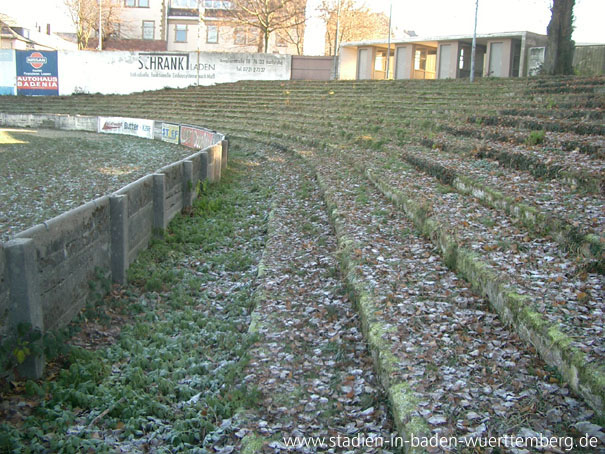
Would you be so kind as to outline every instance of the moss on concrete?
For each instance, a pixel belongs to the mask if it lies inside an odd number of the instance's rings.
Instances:
[[[533,309],[529,298],[515,291],[502,283],[495,272],[476,254],[459,246],[455,247],[455,260],[452,261],[453,243],[457,244],[456,239],[452,236],[432,218],[424,218],[418,209],[419,204],[385,182],[372,173],[366,170],[364,174],[383,194],[397,206],[402,207],[400,201],[404,200],[403,209],[419,230],[437,246],[449,267],[463,276],[480,293],[487,296],[492,306],[503,320],[512,326],[525,341],[531,343],[546,362],[556,367],[574,390],[584,397],[585,401],[603,418],[605,414],[605,380],[601,371],[596,366],[589,362],[583,352],[573,347],[571,338],[560,331],[558,327],[552,325],[540,314]]]
[[[255,454],[260,453],[264,445],[268,440],[260,436],[253,433],[249,433],[242,440],[242,454]]]

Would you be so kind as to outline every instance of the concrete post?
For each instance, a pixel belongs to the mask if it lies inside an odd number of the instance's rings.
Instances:
[[[222,146],[219,142],[219,144],[214,145],[213,150],[214,148],[214,181],[216,182],[220,181],[221,177],[222,163]]]
[[[215,154],[216,146],[212,146],[208,148],[208,179],[209,183],[213,183],[216,181],[215,178]]]
[[[165,213],[165,174],[153,174],[153,222],[154,234],[161,236],[166,228]]]
[[[527,44],[526,40],[527,36],[527,32],[523,32],[522,36],[520,53],[520,57],[519,72],[518,77],[524,77],[528,76],[526,68],[526,63],[527,57],[526,53],[527,49]]]
[[[209,154],[208,151],[204,151],[200,153],[200,181],[204,181],[208,179],[210,174],[209,169],[210,162],[209,158]]]
[[[209,167],[208,175],[210,183],[214,183],[219,181],[221,176],[221,167],[222,147],[220,143],[209,148],[208,153],[208,163],[209,161],[208,169]]]
[[[111,242],[111,267],[112,281],[122,285],[126,284],[126,273],[128,266],[128,199],[127,195],[111,195],[110,200]]]
[[[221,165],[221,169],[224,170],[227,168],[228,161],[228,157],[229,143],[228,139],[226,139],[221,142],[222,150]]]
[[[44,331],[43,320],[43,313],[40,294],[35,246],[33,239],[25,238],[8,241],[4,246],[6,255],[6,265],[9,285],[10,299],[9,320],[10,326],[16,327],[19,323],[29,323],[34,330]],[[45,361],[43,354],[33,354],[27,356],[25,360],[17,369],[21,377],[37,379],[42,376]]]
[[[195,189],[193,186],[193,162],[190,160],[184,160],[183,163],[183,208],[190,208],[192,205],[195,193]]]

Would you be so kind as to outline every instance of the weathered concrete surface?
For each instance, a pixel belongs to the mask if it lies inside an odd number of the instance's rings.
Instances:
[[[166,213],[165,207],[166,199],[166,175],[162,173],[156,173],[152,175],[153,179],[153,189],[152,193],[153,199],[153,229],[159,234],[164,231],[167,225],[165,213]]]
[[[111,273],[113,282],[124,285],[126,282],[126,273],[128,266],[128,198],[126,195],[114,195],[110,197],[111,238]]]
[[[76,115],[56,114],[14,114],[0,113],[0,126],[24,127],[31,128],[63,129],[66,130],[79,130],[93,132],[97,132],[97,117]]]
[[[16,239],[5,243],[7,267],[7,273],[10,291],[11,301],[9,312],[10,325],[15,327],[23,323],[28,324],[33,330],[44,331],[43,314],[40,296],[35,246],[32,239]],[[37,379],[42,376],[44,365],[44,356],[40,354],[27,355],[24,362],[18,366],[20,376]]]
[[[218,182],[221,177],[222,145],[218,144],[213,146],[208,149],[208,179],[210,183]]]
[[[0,243],[0,337],[4,336],[8,327],[9,295],[9,290],[7,278],[5,273],[6,265],[4,245]]]
[[[140,251],[146,248],[152,236],[153,224],[153,202],[152,191],[153,179],[150,174],[126,186],[115,193],[117,195],[126,195],[128,198],[128,264],[132,263]]]
[[[193,202],[194,192],[195,184],[194,186],[193,167],[193,162],[190,160],[184,160],[182,163],[182,170],[183,174],[182,183],[182,204],[183,208],[191,207]]]
[[[165,187],[164,216],[164,223],[166,226],[172,218],[182,210],[183,206],[183,167],[182,162],[178,162],[161,168],[159,172],[163,173],[165,175],[164,182]]]
[[[110,214],[108,197],[102,197],[54,218],[47,222],[20,233],[15,237],[33,239],[36,249],[40,283],[40,294],[44,315],[44,326],[46,330],[57,328],[68,323],[84,304],[89,291],[89,283],[97,277],[96,269],[101,269],[108,275],[110,268]]]

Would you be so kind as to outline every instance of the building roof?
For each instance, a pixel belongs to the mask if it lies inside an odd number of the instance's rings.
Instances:
[[[430,36],[415,36],[402,38],[398,37],[391,39],[391,45],[407,43],[426,42],[459,41],[472,40],[473,36],[472,34],[470,35],[452,35]],[[477,39],[486,40],[490,39],[524,37],[522,36],[530,34],[532,35],[546,38],[546,35],[541,35],[536,33],[525,31],[521,31],[517,32],[504,32],[484,34],[477,34]],[[379,45],[387,45],[388,41],[384,39],[382,40],[377,40],[353,42],[342,43],[341,47],[353,47]]]
[[[9,27],[20,27],[19,23],[12,17],[3,13],[0,13],[0,22]]]

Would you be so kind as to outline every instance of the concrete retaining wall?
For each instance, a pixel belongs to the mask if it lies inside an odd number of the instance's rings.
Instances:
[[[116,195],[125,195],[127,206],[127,222],[128,227],[127,236],[127,265],[130,265],[136,258],[139,252],[146,248],[152,236],[153,226],[153,179],[150,174],[132,183],[116,192]]]
[[[166,88],[182,88],[194,85],[209,85],[236,82],[242,80],[289,80],[291,73],[291,55],[206,52],[138,52],[114,51],[108,52],[86,51],[57,51],[57,70],[59,95],[68,95],[81,93],[126,94],[148,90],[160,90]],[[15,95],[17,82],[16,71],[16,55],[14,50],[0,50],[0,95]]]
[[[8,323],[9,309],[9,290],[5,272],[6,268],[6,262],[4,248],[2,244],[0,244],[0,336],[4,335],[4,331]]]
[[[76,130],[92,132],[98,132],[98,122],[97,117],[74,115],[52,114],[8,114],[0,112],[0,126],[19,127],[56,129],[71,130]]]
[[[222,134],[200,128],[200,133],[211,133],[216,143],[182,160],[163,167],[153,174],[145,176],[110,195],[96,199],[18,234],[12,240],[0,245],[0,334],[3,338],[17,323],[26,322],[43,331],[59,328],[68,324],[83,306],[90,293],[90,285],[100,274],[118,283],[125,283],[128,266],[135,260],[139,252],[146,248],[154,233],[159,234],[182,209],[192,205],[197,183],[206,179],[213,183],[219,181],[229,145]],[[77,117],[65,115],[12,115],[0,113],[0,126],[47,127],[62,129],[96,130],[99,122],[97,117]],[[43,358],[33,359],[21,374],[27,376],[39,376],[42,372]],[[141,119],[122,119],[130,124],[143,123]]]
[[[60,215],[42,224],[37,225],[17,235],[16,238],[33,239],[36,254],[39,290],[42,304],[43,324],[45,330],[50,330],[66,325],[80,309],[88,296],[89,282],[95,280],[97,268],[109,278],[110,262],[110,226],[109,197],[102,197]]]

